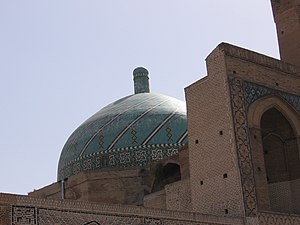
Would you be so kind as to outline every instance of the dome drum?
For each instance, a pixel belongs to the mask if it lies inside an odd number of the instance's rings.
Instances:
[[[62,180],[66,178],[79,173],[83,171],[93,171],[101,169],[116,169],[134,167],[140,167],[147,166],[154,162],[159,160],[165,158],[172,156],[178,153],[184,144],[160,144],[154,145],[133,147],[117,149],[115,149],[110,152],[98,152],[83,156],[75,160],[70,162],[58,171],[58,180]]]

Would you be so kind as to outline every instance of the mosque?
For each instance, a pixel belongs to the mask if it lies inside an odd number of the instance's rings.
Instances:
[[[71,135],[64,146],[60,156],[57,172],[57,182],[30,193],[26,196],[0,193],[0,225],[126,225],[271,225],[300,225],[300,28],[300,0],[271,0],[274,18],[276,24],[281,60],[276,59],[245,49],[225,43],[219,44],[206,58],[207,76],[185,88],[186,103],[168,96],[150,93],[149,84],[149,72],[140,66],[133,71],[134,87],[134,94],[122,98],[103,108],[80,125]]]

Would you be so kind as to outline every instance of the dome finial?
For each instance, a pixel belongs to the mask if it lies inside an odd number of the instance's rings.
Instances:
[[[134,90],[135,94],[144,93],[148,93],[150,92],[149,83],[149,79],[148,74],[149,74],[148,70],[142,67],[137,67],[139,68],[134,69],[133,73],[134,79]]]

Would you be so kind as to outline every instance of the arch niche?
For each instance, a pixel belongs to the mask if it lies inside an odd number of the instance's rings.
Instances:
[[[159,191],[164,189],[165,185],[170,184],[177,181],[181,180],[181,173],[180,166],[178,163],[172,162],[166,162],[164,165],[160,164],[158,164],[158,165],[155,172],[155,179],[152,188],[152,192],[154,192]]]
[[[258,206],[259,210],[267,210],[290,213],[300,213],[300,123],[300,118],[299,113],[295,110],[287,103],[279,97],[273,96],[260,99],[253,103],[248,110],[248,122],[250,137],[253,165],[256,187]]]

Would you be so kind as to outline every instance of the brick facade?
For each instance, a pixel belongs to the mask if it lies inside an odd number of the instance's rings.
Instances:
[[[300,37],[300,0],[272,0],[272,5],[274,17],[277,29],[277,35],[278,39],[281,58],[284,61],[300,67],[300,45],[299,41]]]
[[[149,167],[123,170],[84,172],[68,179],[64,184],[64,198],[77,200],[59,200],[62,196],[62,187],[60,181],[30,194],[33,198],[22,196],[0,194],[0,224],[24,224],[28,225],[43,224],[133,224],[244,224],[250,225],[283,223],[284,224],[299,224],[299,217],[290,214],[299,214],[299,176],[300,172],[298,163],[300,140],[300,72],[299,68],[275,59],[238,47],[222,43],[207,58],[208,76],[187,87],[186,92],[188,114],[189,146],[180,150],[178,154],[155,163]],[[291,160],[287,157],[289,168],[283,177],[276,177],[275,181],[270,183],[267,165],[271,165],[265,153],[265,144],[261,119],[269,109],[274,109],[283,115],[290,127],[287,131],[292,133],[292,142],[288,141],[293,156]],[[179,168],[179,173],[173,177],[159,177],[159,172],[167,168]],[[275,157],[274,165],[281,165],[281,157]],[[130,206],[125,204],[140,205],[144,206]],[[271,114],[269,119],[274,119]]]
[[[80,225],[94,221],[103,225],[110,225],[114,224],[118,225],[123,224],[129,225],[154,224],[175,225],[179,224],[192,225],[207,225],[244,224],[243,219],[241,218],[220,218],[201,214],[184,212],[171,211],[138,207],[117,205],[101,204],[73,201],[67,200],[63,201],[39,199],[32,198],[25,196],[20,196],[4,194],[0,194],[0,201],[2,205],[1,212],[3,207],[10,210],[12,213],[5,221],[0,217],[1,225],[13,224],[14,225],[33,225],[37,224],[42,225],[47,225],[51,224],[60,225]],[[9,220],[9,224],[5,222]]]
[[[243,225],[295,225],[300,224],[300,63],[300,0],[271,0],[277,30],[282,61],[225,43],[219,44],[206,59],[208,75],[187,87],[185,91],[187,104],[188,132],[188,143],[163,159],[159,157],[149,165],[135,166],[125,169],[101,169],[93,171],[84,170],[67,179],[50,185],[25,196],[0,193],[0,225],[64,225],[85,224],[178,225]],[[187,131],[181,139],[187,137]]]
[[[266,158],[263,154],[263,142],[261,138],[260,119],[263,113],[274,106],[286,116],[294,129],[294,149],[297,153],[294,158],[299,157],[299,138],[300,84],[300,72],[298,68],[275,59],[244,49],[226,44],[221,44],[207,57],[208,76],[186,88],[186,96],[187,100],[190,159],[191,187],[193,209],[200,212],[219,215],[226,213],[230,214],[231,210],[239,216],[256,217],[259,210],[271,210],[292,213],[298,213],[298,205],[292,199],[300,194],[292,186],[298,184],[294,178],[287,184],[282,183],[268,184],[265,163]],[[299,167],[295,165],[288,173],[299,174]],[[225,185],[229,179],[230,186]],[[295,159],[291,158],[291,166]],[[217,209],[211,205],[218,205]],[[233,204],[235,208],[230,208]]]
[[[165,186],[166,198],[165,200],[166,204],[166,209],[171,210],[184,211],[188,211],[188,212],[192,211],[191,199],[190,184],[190,179],[186,179]]]

